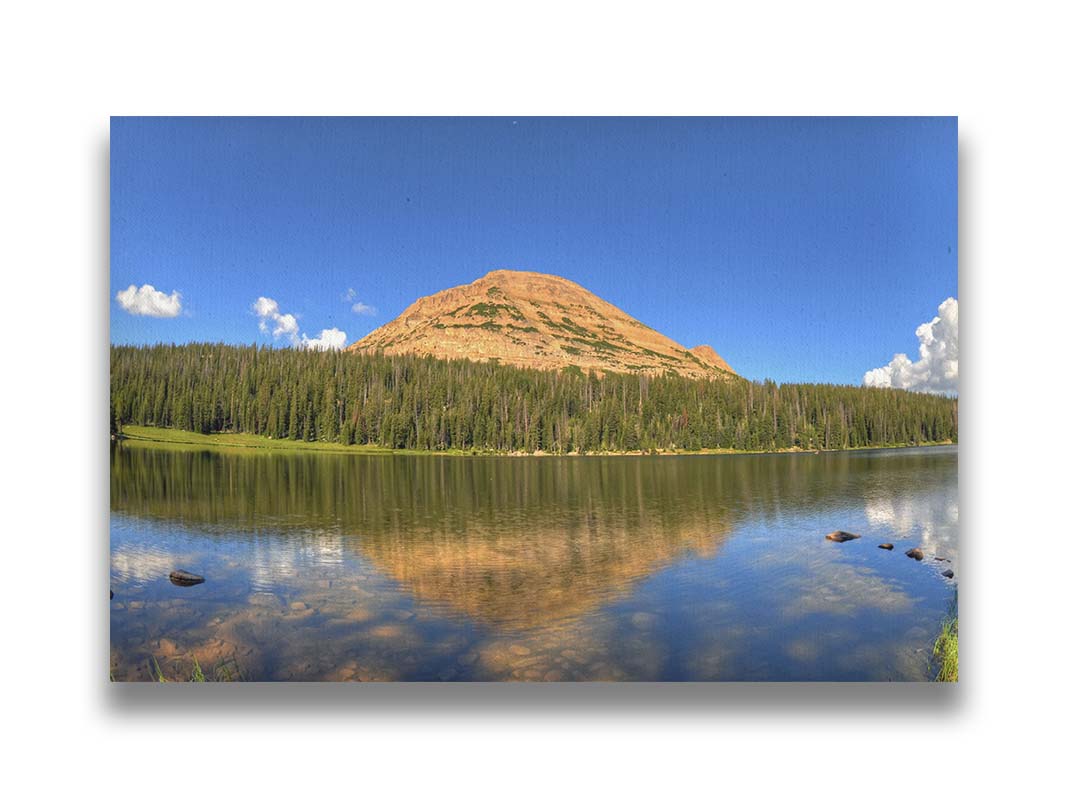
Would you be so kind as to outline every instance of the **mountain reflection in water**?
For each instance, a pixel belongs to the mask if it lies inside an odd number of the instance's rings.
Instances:
[[[956,449],[820,455],[712,457],[495,458],[219,452],[121,445],[112,450],[112,675],[117,679],[145,679],[152,659],[181,678],[193,664],[236,663],[250,679],[580,680],[587,679],[924,679],[922,657],[953,588],[930,567],[875,548],[880,536],[956,555]],[[165,576],[177,566],[206,575],[207,584],[185,589],[171,586]],[[821,538],[836,527],[862,532],[864,539],[838,546]]]

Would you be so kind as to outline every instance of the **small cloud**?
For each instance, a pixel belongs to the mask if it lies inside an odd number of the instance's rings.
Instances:
[[[304,334],[302,338],[302,345],[305,349],[325,351],[330,350],[339,350],[344,348],[347,341],[347,333],[336,328],[322,330],[318,339],[310,339]]]
[[[373,306],[357,300],[357,294],[354,289],[350,288],[346,292],[344,298],[347,302],[352,302],[351,311],[356,314],[372,316],[377,313],[377,309]]]
[[[267,328],[266,320],[277,315],[279,307],[276,301],[272,299],[264,297],[259,297],[253,305],[253,310],[256,315],[260,317],[260,329],[266,333]]]
[[[918,327],[915,332],[919,342],[919,360],[913,362],[904,354],[896,354],[887,365],[866,372],[863,381],[864,386],[902,388],[920,392],[954,394],[958,393],[958,301],[950,296],[938,307],[938,316]]]
[[[271,334],[276,338],[280,336],[287,336],[294,340],[300,329],[295,317],[291,314],[280,314],[274,320],[275,326]]]
[[[259,329],[266,334],[269,330],[275,339],[284,336],[294,345],[300,344],[299,331],[299,326],[294,315],[281,313],[276,300],[260,296],[252,306],[252,310],[259,318]]]
[[[116,299],[120,306],[130,314],[162,318],[172,318],[178,316],[182,309],[180,292],[175,291],[168,295],[149,284],[144,284],[139,288],[132,283],[127,289],[120,291],[116,294]]]

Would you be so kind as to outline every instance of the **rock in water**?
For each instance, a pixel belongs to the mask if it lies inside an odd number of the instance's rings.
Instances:
[[[845,542],[856,539],[861,538],[860,535],[838,530],[831,533],[826,536],[826,539],[837,542]]]
[[[878,545],[879,549],[890,550],[890,551],[894,549],[894,543],[883,543]]]
[[[941,574],[945,577],[950,579],[954,578],[954,572],[950,569],[945,569]]]
[[[922,550],[918,548],[913,548],[906,551],[905,555],[910,558],[919,561],[923,560],[924,554]]]
[[[199,584],[205,581],[204,577],[179,569],[171,572],[169,578],[172,583],[179,586],[190,586]]]
[[[111,590],[109,589],[110,594],[109,599],[113,599],[113,590]]]

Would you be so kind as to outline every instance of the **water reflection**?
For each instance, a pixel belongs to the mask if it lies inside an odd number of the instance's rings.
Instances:
[[[866,502],[866,517],[872,529],[886,532],[887,541],[917,541],[924,552],[956,562],[958,557],[956,532],[959,520],[959,510],[956,485],[952,483],[909,495],[897,496],[884,495]]]
[[[201,452],[122,445],[112,452],[112,671],[116,679],[145,679],[151,658],[180,677],[192,665],[240,664],[246,678],[277,680],[496,680],[891,679],[924,678],[920,652],[943,610],[943,583],[927,569],[873,547],[885,531],[954,553],[958,514],[955,509],[955,450],[838,456],[512,459]],[[185,589],[170,586],[164,576],[178,566],[207,575],[207,584]],[[823,533],[838,526],[861,531],[866,538],[843,546],[824,542]]]

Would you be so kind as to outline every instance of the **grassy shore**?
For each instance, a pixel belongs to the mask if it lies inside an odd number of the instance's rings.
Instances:
[[[121,436],[124,440],[161,446],[198,447],[284,451],[356,453],[365,454],[369,453],[390,454],[395,451],[371,445],[346,445],[328,442],[305,442],[300,440],[274,439],[258,435],[242,433],[226,433],[204,434],[174,429],[131,425],[123,427]]]
[[[506,453],[487,450],[454,450],[436,451],[383,448],[375,445],[348,445],[330,442],[306,442],[301,440],[275,439],[248,433],[222,433],[204,434],[174,429],[129,425],[123,427],[121,437],[125,440],[145,445],[182,448],[203,447],[265,451],[333,452],[354,454],[464,456],[480,455],[517,456],[548,456],[557,454],[539,451],[535,453],[519,452]],[[718,449],[687,450],[621,451],[599,451],[586,454],[598,456],[680,455],[725,455],[779,453],[808,453],[833,452],[795,448],[784,448],[773,451]],[[888,449],[908,447],[913,445],[886,445],[867,449]],[[918,445],[927,446],[952,444],[947,441]],[[572,452],[568,456],[580,455]]]
[[[957,602],[953,601],[949,616],[943,623],[941,631],[933,646],[934,667],[937,671],[934,680],[940,682],[958,682],[958,609]]]

